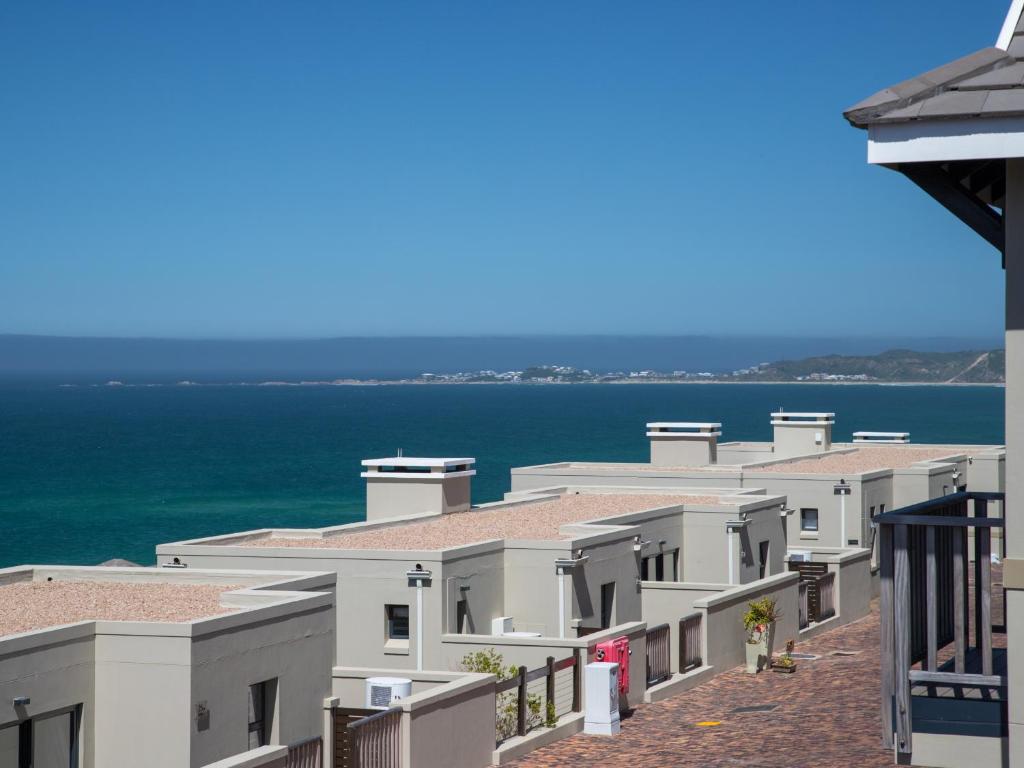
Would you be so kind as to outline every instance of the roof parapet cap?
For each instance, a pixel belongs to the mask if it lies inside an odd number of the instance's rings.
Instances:
[[[910,432],[888,432],[866,431],[853,432],[853,443],[909,444],[910,442]]]
[[[835,413],[823,412],[780,412],[771,413],[772,425],[829,424],[834,424],[835,417]]]
[[[650,422],[646,424],[648,437],[659,437],[704,438],[721,436],[721,423],[699,422]]]
[[[367,469],[361,473],[361,477],[422,477],[426,476],[437,477],[468,476],[475,475],[475,458],[435,458],[396,456],[392,457],[362,460],[361,465]]]

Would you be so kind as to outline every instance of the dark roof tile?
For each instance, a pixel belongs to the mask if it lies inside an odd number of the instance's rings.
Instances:
[[[876,122],[892,120],[891,113],[938,94],[964,80],[984,74],[1003,66],[1012,65],[1016,60],[1000,48],[986,48],[888,88],[875,94],[847,110],[844,114],[853,125],[863,127]],[[912,118],[903,116],[904,120]]]
[[[1024,82],[1024,62],[1018,62],[1008,66],[1004,66],[988,72],[962,80],[953,87],[958,90],[992,90],[996,89],[1018,87]]]

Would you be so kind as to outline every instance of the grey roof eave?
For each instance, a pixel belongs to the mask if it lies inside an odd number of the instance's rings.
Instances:
[[[1016,59],[1005,51],[997,48],[986,48],[882,90],[844,111],[844,116],[854,127],[865,128],[878,122],[898,122],[912,120],[914,116],[886,121],[885,114],[898,109],[904,109],[939,93],[960,81],[1015,63]]]

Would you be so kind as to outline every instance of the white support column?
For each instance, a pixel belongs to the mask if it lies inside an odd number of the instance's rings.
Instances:
[[[417,671],[423,671],[423,639],[424,635],[423,612],[423,580],[418,578],[416,588],[417,600],[416,639],[416,667]]]
[[[559,632],[558,637],[565,640],[565,571],[563,567],[558,573],[559,609]]]
[[[841,515],[841,532],[840,541],[838,545],[839,547],[843,547],[847,546],[846,510],[846,495],[840,495]]]
[[[735,582],[734,577],[734,553],[733,532],[732,528],[727,528],[727,536],[726,536],[728,555],[728,584],[732,586]]]
[[[1008,680],[1008,718],[1009,764],[1016,767],[1024,765],[1024,580],[1021,576],[1024,557],[1024,525],[1018,522],[1024,508],[1024,159],[1006,159],[1006,197],[1004,211],[1005,241],[1005,339],[1006,361],[1005,414],[1006,453],[1005,462],[1006,499],[1003,508],[1006,557],[1004,568],[1007,604],[1006,610]]]

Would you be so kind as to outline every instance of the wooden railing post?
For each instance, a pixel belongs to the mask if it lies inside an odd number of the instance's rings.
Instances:
[[[573,667],[572,711],[577,713],[582,710],[581,692],[582,672],[581,650],[577,647],[573,651],[574,662]]]
[[[517,722],[517,732],[519,736],[525,736],[527,729],[527,721],[526,717],[527,707],[527,667],[520,665],[518,674],[519,678],[518,691]]]
[[[908,526],[904,524],[896,524],[894,534],[894,585],[893,604],[895,621],[894,626],[894,663],[896,719],[896,750],[898,756],[912,754],[912,745],[910,686],[909,675],[911,648],[910,606],[911,595],[910,588],[910,561],[908,547]]]
[[[878,528],[880,590],[880,614],[881,636],[880,643],[881,685],[881,715],[883,748],[893,749],[893,735],[895,728],[893,720],[893,704],[895,692],[894,679],[894,588],[893,574],[894,560],[892,526],[879,523]]]
[[[547,720],[547,712],[551,707],[555,706],[555,658],[550,655],[547,659],[546,699],[544,719]]]
[[[938,632],[937,576],[936,553],[936,530],[934,526],[926,526],[926,657],[922,668],[933,671],[937,669]]]
[[[966,649],[968,644],[966,620],[967,616],[966,572],[965,563],[965,529],[960,527],[953,527],[952,534],[953,581],[954,660],[955,672],[961,674],[965,672]]]

